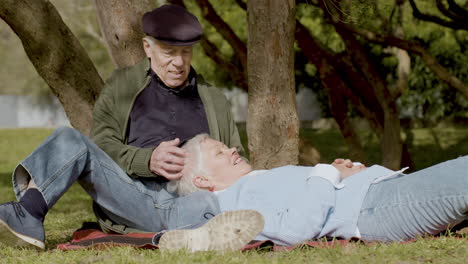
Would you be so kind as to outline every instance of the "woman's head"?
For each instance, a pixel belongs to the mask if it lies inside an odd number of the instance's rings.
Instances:
[[[251,166],[238,154],[235,148],[229,148],[223,143],[211,138],[206,134],[200,134],[188,141],[183,147],[187,152],[187,156],[182,178],[176,182],[171,182],[172,190],[177,192],[180,195],[186,195],[199,189],[212,190],[216,191],[224,189],[230,186],[240,178],[252,170]]]

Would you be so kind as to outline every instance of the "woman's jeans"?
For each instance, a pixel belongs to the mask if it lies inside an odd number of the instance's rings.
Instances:
[[[414,173],[387,180],[370,186],[368,193],[362,206],[358,222],[358,227],[363,240],[376,241],[403,241],[429,234],[436,234],[446,229],[452,223],[458,223],[468,218],[468,155],[457,159],[448,161]]]
[[[128,227],[150,232],[157,232],[162,230],[182,228],[197,226],[207,221],[208,216],[213,216],[220,212],[219,205],[216,198],[212,193],[204,191],[194,193],[184,197],[177,197],[166,190],[165,185],[155,178],[131,178],[103,151],[96,146],[90,139],[71,128],[59,128],[51,135],[30,155],[18,165],[13,174],[13,183],[16,195],[18,199],[23,195],[30,177],[32,178],[38,189],[42,193],[50,209],[76,180],[99,206],[107,212],[113,221]]]

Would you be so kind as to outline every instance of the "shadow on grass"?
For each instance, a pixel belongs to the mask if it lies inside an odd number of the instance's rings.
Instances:
[[[1,173],[0,174],[0,203],[8,202],[9,201],[16,200],[13,189],[12,184],[11,177],[11,173],[7,173],[3,172]]]
[[[421,130],[415,130],[415,135],[417,139],[413,139],[409,145],[409,151],[414,165],[408,172],[420,170],[445,161],[456,158],[460,156],[468,155],[468,136],[463,135],[466,129],[458,129],[454,131],[445,129],[441,129],[436,131],[438,138],[434,138],[434,133],[421,133]],[[349,151],[339,130],[320,131],[309,129],[303,129],[301,132],[301,138],[305,138],[312,143],[313,147],[317,149],[320,154],[322,163],[330,163],[336,158],[349,158]],[[360,131],[359,134],[367,159],[366,165],[381,164],[381,152],[377,136],[370,131]]]
[[[418,170],[426,168],[445,161],[457,158],[461,156],[468,155],[468,136],[460,139],[454,144],[447,148],[443,148],[434,141],[433,144],[418,146],[412,146],[410,149],[411,156],[413,160],[416,165],[415,170]]]
[[[12,185],[12,173],[0,173],[0,187],[11,187]]]

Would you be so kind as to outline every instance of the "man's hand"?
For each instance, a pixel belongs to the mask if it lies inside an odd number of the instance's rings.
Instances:
[[[365,169],[366,169],[366,166],[362,164],[355,165],[351,160],[347,159],[336,159],[332,164],[334,167],[340,171],[340,177],[342,180]]]
[[[161,142],[157,148],[153,152],[151,156],[149,167],[152,172],[156,174],[160,175],[170,180],[176,180],[182,178],[182,172],[185,162],[186,152],[184,149],[177,147],[181,141],[177,138],[173,140]]]

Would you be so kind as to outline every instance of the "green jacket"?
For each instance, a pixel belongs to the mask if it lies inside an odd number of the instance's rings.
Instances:
[[[93,124],[91,132],[91,136],[95,143],[111,157],[129,175],[133,177],[153,177],[158,176],[149,170],[149,161],[154,148],[140,148],[127,145],[127,128],[131,111],[134,103],[138,95],[149,85],[151,78],[147,73],[150,68],[149,60],[146,59],[134,66],[114,71],[111,77],[107,82],[98,99],[95,105],[93,115]],[[237,128],[232,116],[230,109],[230,103],[219,89],[207,85],[199,75],[197,78],[197,88],[205,109],[211,137],[220,141],[231,147],[237,147],[243,157],[244,151],[242,147]]]

